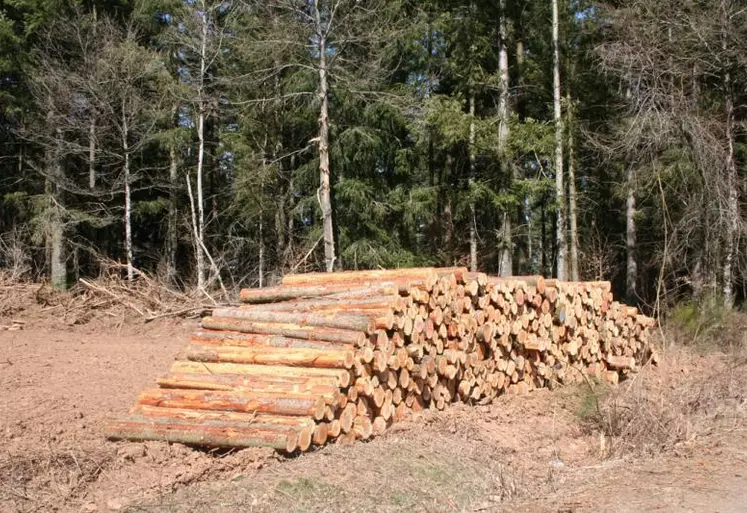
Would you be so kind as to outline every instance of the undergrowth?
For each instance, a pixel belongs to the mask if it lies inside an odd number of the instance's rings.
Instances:
[[[586,432],[600,434],[600,452],[605,457],[622,457],[628,455],[651,456],[663,453],[683,454],[702,437],[719,429],[727,429],[747,424],[747,345],[744,341],[744,328],[747,324],[747,315],[740,312],[727,312],[723,308],[699,309],[691,304],[683,304],[673,312],[665,329],[666,345],[662,348],[659,366],[648,366],[617,387],[591,381],[582,389],[577,415]]]
[[[711,296],[698,300],[690,300],[676,305],[669,313],[664,324],[668,342],[672,344],[692,346],[701,353],[711,351],[715,349],[729,351],[743,347],[747,344],[747,315],[743,309],[728,310],[724,307],[722,299],[716,296]]]

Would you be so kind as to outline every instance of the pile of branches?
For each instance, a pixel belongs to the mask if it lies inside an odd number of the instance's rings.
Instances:
[[[205,291],[181,291],[169,286],[161,280],[150,276],[142,271],[136,270],[134,280],[128,280],[122,277],[123,264],[111,261],[103,262],[101,276],[95,280],[80,278],[70,292],[80,307],[92,310],[104,310],[123,307],[147,322],[166,317],[201,317],[213,308],[226,304],[225,292],[216,297]]]

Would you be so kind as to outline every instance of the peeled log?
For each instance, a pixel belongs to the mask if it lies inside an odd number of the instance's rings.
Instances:
[[[338,404],[341,395],[340,388],[329,379],[304,379],[277,377],[269,376],[265,379],[248,378],[239,375],[178,374],[172,373],[157,379],[158,385],[163,388],[172,389],[237,392],[248,390],[261,393],[307,395],[317,395],[323,398],[327,404]]]
[[[351,368],[354,363],[355,353],[350,350],[339,351],[310,349],[274,348],[247,348],[232,346],[205,347],[200,345],[193,345],[188,348],[187,359],[199,362],[206,362],[245,363],[267,365],[282,365],[324,368]]]
[[[351,271],[331,273],[313,273],[293,274],[284,276],[282,284],[286,286],[311,285],[326,283],[381,281],[407,279],[427,279],[434,275],[438,276],[450,274],[461,274],[468,271],[466,268],[403,268],[405,269],[385,270]]]
[[[325,369],[301,367],[276,366],[264,365],[221,363],[210,363],[177,361],[172,364],[171,373],[178,373],[213,374],[235,374],[258,377],[265,379],[290,378],[298,378],[302,380],[317,378],[328,380],[329,384],[341,387],[348,387],[352,381],[350,371],[341,369]]]
[[[240,293],[241,301],[245,303],[270,303],[291,300],[301,298],[309,298],[329,296],[336,293],[347,292],[352,292],[348,284],[330,286],[326,285],[302,286],[296,287],[279,286],[255,289],[242,289]],[[394,293],[398,292],[397,286],[393,284],[391,286],[378,289],[381,290],[388,290]],[[370,287],[361,287],[356,290],[363,294],[370,294]]]
[[[201,331],[191,335],[190,340],[192,343],[212,346],[219,345],[225,345],[241,347],[261,347],[304,349],[331,350],[344,350],[350,348],[350,344],[317,340],[312,340],[295,338],[278,335],[259,334],[221,331],[222,332],[206,331]]]
[[[375,319],[371,316],[359,314],[331,313],[308,313],[278,312],[262,310],[243,310],[235,308],[220,308],[213,311],[213,318],[226,318],[231,319],[236,318],[252,322],[269,323],[294,324],[305,326],[311,326],[349,330],[369,333],[373,333],[376,328]]]
[[[218,411],[172,408],[166,408],[144,405],[137,405],[130,413],[134,415],[151,418],[165,418],[198,421],[222,421],[238,423],[245,426],[254,425],[260,426],[265,425],[285,426],[300,432],[301,428],[314,429],[317,423],[310,417],[263,414],[226,411]]]
[[[234,392],[175,389],[154,389],[143,392],[138,398],[139,404],[172,408],[195,409],[266,413],[280,415],[311,416],[318,420],[324,416],[326,404],[323,398],[318,396],[297,394],[263,393],[251,391]]]
[[[215,330],[228,330],[246,333],[279,335],[291,338],[346,343],[360,346],[365,344],[367,338],[363,330],[352,330],[301,325],[290,323],[276,323],[256,322],[240,319],[206,317],[200,322],[203,328]]]
[[[260,305],[247,305],[239,307],[240,310],[265,311],[306,312],[312,311],[351,310],[388,309],[395,305],[400,296],[392,294],[393,295],[378,296],[359,298],[318,298],[277,303],[271,303]]]
[[[605,359],[609,368],[621,370],[622,369],[633,369],[635,366],[635,358],[633,357],[608,355]]]
[[[270,427],[244,427],[233,422],[229,422],[170,419],[160,419],[138,416],[131,416],[109,423],[105,429],[110,440],[147,440],[175,442],[210,447],[268,447],[292,453],[298,445],[298,434],[292,429],[284,426]]]

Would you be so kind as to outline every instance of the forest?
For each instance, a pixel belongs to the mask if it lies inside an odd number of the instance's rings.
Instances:
[[[272,285],[291,272],[462,265],[497,275],[541,275],[567,280],[610,280],[617,294],[653,313],[681,300],[716,301],[731,309],[747,299],[747,244],[743,205],[747,192],[747,2],[733,0],[3,0],[0,7],[0,271],[11,281],[45,281],[62,290],[85,278],[112,271],[126,281],[148,275],[175,289],[205,292]]]

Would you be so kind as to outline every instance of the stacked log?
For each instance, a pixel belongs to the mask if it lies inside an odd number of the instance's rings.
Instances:
[[[653,355],[648,339],[653,320],[613,300],[609,282],[561,282],[534,276],[502,279],[460,268],[419,268],[413,269],[288,275],[278,287],[242,290],[240,308],[219,308],[202,320],[202,330],[192,336],[189,347],[158,382],[159,388],[144,391],[129,416],[110,424],[107,431],[112,439],[164,440],[216,447],[267,446],[290,452],[335,441],[347,443],[381,434],[393,423],[425,408],[442,409],[454,401],[486,402],[502,394],[522,394],[539,387],[551,387],[593,377],[615,383]]]

